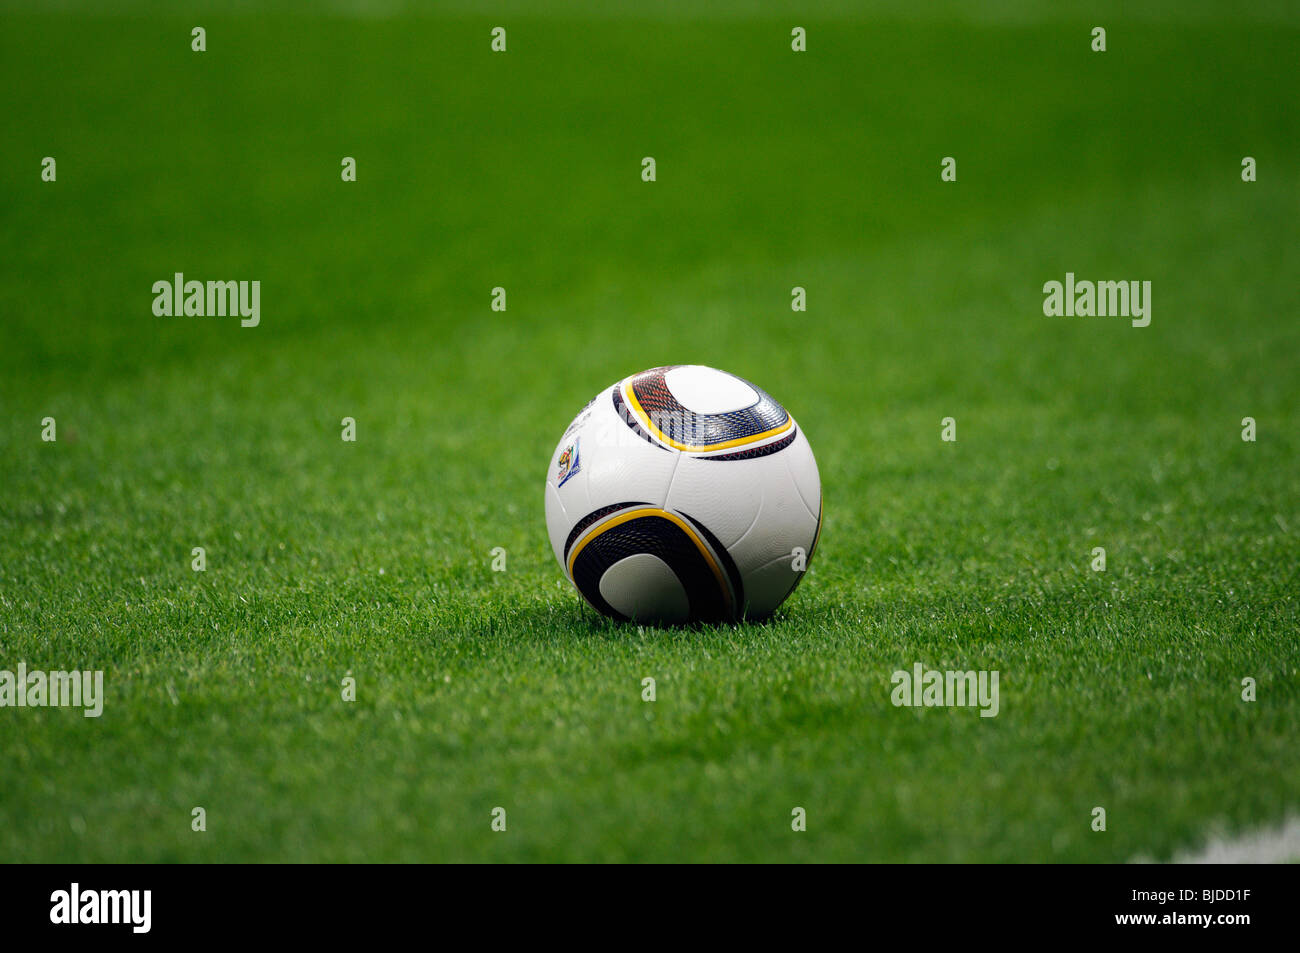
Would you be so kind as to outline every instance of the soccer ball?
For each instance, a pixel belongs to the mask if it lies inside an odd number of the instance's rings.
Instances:
[[[599,394],[572,420],[552,456],[544,495],[549,537],[557,560],[582,597],[601,613],[619,619],[658,624],[759,619],[769,616],[797,587],[818,540],[822,517],[819,473],[808,440],[787,411],[762,389],[734,375],[701,365],[659,367],[625,378]]]

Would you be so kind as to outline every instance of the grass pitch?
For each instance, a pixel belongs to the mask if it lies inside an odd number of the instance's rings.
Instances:
[[[584,16],[409,14],[385,17],[7,11],[0,32],[0,669],[104,669],[107,700],[98,720],[71,709],[0,709],[0,861],[1117,861],[1193,849],[1208,833],[1271,826],[1299,808],[1300,330],[1300,138],[1293,84],[1300,25],[1280,6],[1244,21],[1204,6],[1031,15],[1012,2],[996,17],[829,8],[820,16]],[[584,608],[552,558],[541,513],[546,457],[577,408],[615,378],[662,363],[710,363],[754,380],[783,402],[807,431],[822,471],[826,523],[810,575],[771,624],[670,631],[611,625]],[[155,318],[150,286],[180,270],[192,278],[261,280],[261,326],[244,330],[235,318]],[[1001,712],[893,707],[890,673],[925,667],[1000,671]],[[1043,316],[1043,282],[1081,278],[1152,280],[1152,322]],[[506,54],[488,49],[497,21],[509,30]],[[808,28],[808,52],[790,52],[794,24]],[[808,313],[790,312],[793,286],[807,288]],[[1108,51],[1091,52],[1089,32],[1108,26]],[[357,158],[357,182],[340,181],[341,157]],[[657,158],[657,182],[641,182],[641,157]],[[1258,160],[1258,182],[1241,181],[1242,156]],[[940,182],[942,157],[957,159],[957,182]],[[57,158],[57,181],[40,181],[43,156]],[[207,29],[207,52],[190,51],[194,25]],[[340,440],[342,417],[356,418],[357,442]],[[956,418],[957,442],[940,441],[942,418]],[[40,440],[42,418],[57,419],[57,442]],[[642,678],[657,679],[657,702],[641,701]],[[793,807],[807,810],[807,832],[791,832]],[[496,286],[507,288],[507,312],[488,307]]]

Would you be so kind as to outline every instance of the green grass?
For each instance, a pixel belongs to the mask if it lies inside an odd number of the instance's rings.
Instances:
[[[1110,51],[1089,52],[1087,10],[1056,19],[757,17],[544,19],[511,13],[507,55],[487,51],[492,18],[4,14],[0,35],[0,668],[104,668],[108,699],[101,719],[59,709],[0,709],[0,861],[626,860],[1119,861],[1195,847],[1209,830],[1247,831],[1299,811],[1300,299],[1300,119],[1294,107],[1295,22],[1241,23],[1198,6],[1195,17],[1107,18]],[[553,560],[541,513],[546,457],[576,409],[607,383],[648,366],[689,361],[721,366],[758,382],[789,407],[811,439],[822,472],[826,525],[809,577],[772,623],[674,632],[616,626],[585,610]],[[192,277],[261,279],[262,323],[152,316],[150,284],[179,270]],[[1001,671],[1001,713],[892,707],[889,676],[914,664]],[[1153,281],[1153,323],[1043,317],[1041,285],[1065,275]],[[809,28],[809,53],[789,52],[790,23]],[[208,53],[189,52],[189,27],[208,28]],[[789,312],[791,286],[808,288],[808,314]],[[358,158],[358,182],[339,181],[341,156]],[[1258,158],[1259,182],[1240,181],[1241,156]],[[641,156],[657,157],[658,182],[639,181]],[[958,182],[940,183],[939,161],[957,157]],[[38,180],[44,155],[58,159],[57,183]],[[508,312],[488,309],[495,285],[508,288]],[[341,417],[357,418],[357,443],[340,441]],[[207,548],[208,571],[190,571],[191,547]],[[1092,547],[1107,548],[1107,572],[1089,571]],[[42,417],[57,418],[58,442],[40,441]],[[192,807],[207,809],[208,832],[190,832]],[[807,833],[789,830],[794,805],[808,810]],[[350,671],[360,697],[344,704],[339,681]],[[957,443],[939,441],[944,416],[957,418]],[[496,805],[508,809],[507,833],[488,829]],[[1257,418],[1258,442],[1240,440],[1242,417]],[[658,701],[639,700],[644,676],[658,679]],[[1089,829],[1094,805],[1108,810],[1106,833]],[[1244,676],[1258,679],[1258,701],[1240,700]],[[508,550],[508,572],[490,571],[495,546]]]

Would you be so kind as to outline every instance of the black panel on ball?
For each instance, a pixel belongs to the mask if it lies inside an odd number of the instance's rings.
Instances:
[[[660,515],[646,514],[598,531],[582,547],[573,563],[572,576],[575,585],[586,599],[603,614],[620,619],[628,618],[610,606],[600,593],[599,584],[606,570],[625,557],[640,553],[648,553],[658,557],[674,572],[686,592],[692,621],[723,621],[731,618],[727,597],[714,572],[692,538],[676,523]]]

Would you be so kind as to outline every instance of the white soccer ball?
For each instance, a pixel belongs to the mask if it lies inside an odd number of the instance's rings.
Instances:
[[[588,603],[606,616],[655,624],[756,619],[770,615],[797,586],[817,543],[821,522],[820,477],[809,442],[790,414],[766,392],[738,377],[706,366],[686,365],[655,368],[629,377],[600,392],[569,425],[552,456],[544,496],[549,539],[562,569]]]

